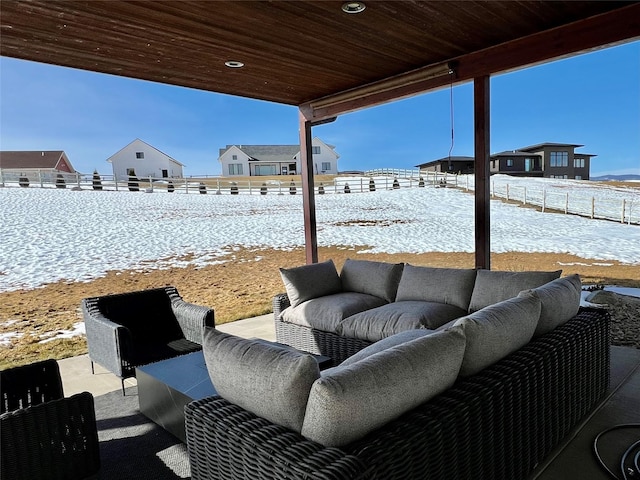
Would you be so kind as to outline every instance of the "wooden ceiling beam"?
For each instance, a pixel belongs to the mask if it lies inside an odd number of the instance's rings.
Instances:
[[[447,62],[431,65],[403,74],[303,104],[300,108],[308,119],[315,121],[409,97],[448,86],[453,81],[447,70],[447,65],[451,62],[456,63],[454,83],[462,83],[475,78],[532,66],[541,63],[562,58],[635,40],[640,38],[640,3],[635,3],[619,9],[482,50],[451,59]]]

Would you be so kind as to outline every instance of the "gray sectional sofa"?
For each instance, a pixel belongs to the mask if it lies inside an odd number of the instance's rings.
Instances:
[[[427,267],[348,259],[339,275],[332,261],[280,270],[287,293],[275,296],[273,302],[274,318],[277,341],[305,351],[326,355],[334,359],[336,365],[368,345],[399,332],[416,329],[436,330],[457,319],[496,303],[516,296],[522,291],[541,286],[559,278],[562,271],[542,272],[516,272]],[[573,285],[573,302],[559,300],[554,307],[578,312],[580,281],[576,275],[560,281],[563,285],[568,282]],[[536,331],[537,336],[546,332],[558,325],[543,319]]]
[[[309,336],[344,345],[345,332],[354,332],[359,346],[322,373],[310,354],[237,337],[206,328],[202,347],[210,376],[219,395],[188,404],[185,415],[192,479],[416,479],[475,478],[508,479],[525,478],[604,395],[609,383],[609,317],[605,310],[580,308],[580,280],[576,275],[559,278],[559,272],[477,272],[347,261],[337,282],[331,271],[332,264],[320,264],[282,272],[291,298],[296,328],[305,328]],[[377,325],[384,333],[375,333],[372,327],[354,327],[354,318]],[[314,324],[319,311],[328,315]],[[424,285],[434,286],[430,293],[424,293]],[[358,312],[356,305],[369,306]]]

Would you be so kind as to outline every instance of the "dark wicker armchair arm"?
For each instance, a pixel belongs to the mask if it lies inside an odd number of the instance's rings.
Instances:
[[[16,480],[32,480],[56,478],[74,479],[85,478],[97,473],[100,467],[99,448],[93,398],[90,393],[86,392],[72,396],[0,415],[1,453],[1,473],[0,478]]]
[[[273,299],[273,309],[274,319],[277,323],[282,312],[282,311],[290,306],[290,301],[286,293],[282,293],[274,296]]]
[[[132,376],[135,368],[133,340],[129,329],[110,320],[101,313],[97,305],[97,297],[82,300],[82,309],[85,326],[90,359],[98,363],[113,373],[121,377]]]
[[[180,295],[175,287],[164,287],[170,299],[173,312],[181,328],[186,339],[202,345],[204,328],[205,326],[214,327],[215,323],[214,310],[207,307],[185,302]]]
[[[367,478],[367,469],[357,458],[337,448],[328,448],[305,439],[289,429],[272,424],[219,397],[210,397],[188,404],[184,410],[192,480],[218,479],[231,480],[252,480],[259,478],[290,480],[334,480]]]

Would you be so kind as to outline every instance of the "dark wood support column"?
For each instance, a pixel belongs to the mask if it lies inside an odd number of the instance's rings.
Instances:
[[[475,172],[475,265],[477,269],[491,269],[490,258],[491,254],[490,243],[490,185],[489,181],[490,171],[489,165],[490,149],[490,76],[482,76],[474,79],[474,118]]]
[[[315,207],[314,184],[314,180],[311,131],[312,122],[307,119],[300,110],[299,118],[300,150],[303,200],[304,220],[306,264],[318,263],[317,236],[316,213]]]

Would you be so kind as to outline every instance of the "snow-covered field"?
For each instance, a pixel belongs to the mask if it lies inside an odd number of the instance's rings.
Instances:
[[[304,245],[302,195],[195,195],[156,193],[0,187],[0,291],[37,287],[56,280],[87,281],[101,276],[110,270],[165,268],[193,263],[200,265],[220,261],[220,255],[235,247],[287,249]],[[367,246],[374,252],[472,252],[474,248],[474,196],[455,189],[427,187],[347,194],[316,195],[318,242],[321,246]],[[492,200],[491,251],[551,252],[569,253],[606,263],[613,260],[640,265],[640,226],[560,214],[542,213]],[[607,195],[606,189],[589,186],[588,182],[570,182],[561,180],[564,189],[597,190],[597,195]],[[638,191],[628,189],[629,198],[638,199]],[[610,190],[619,199],[619,190]]]

